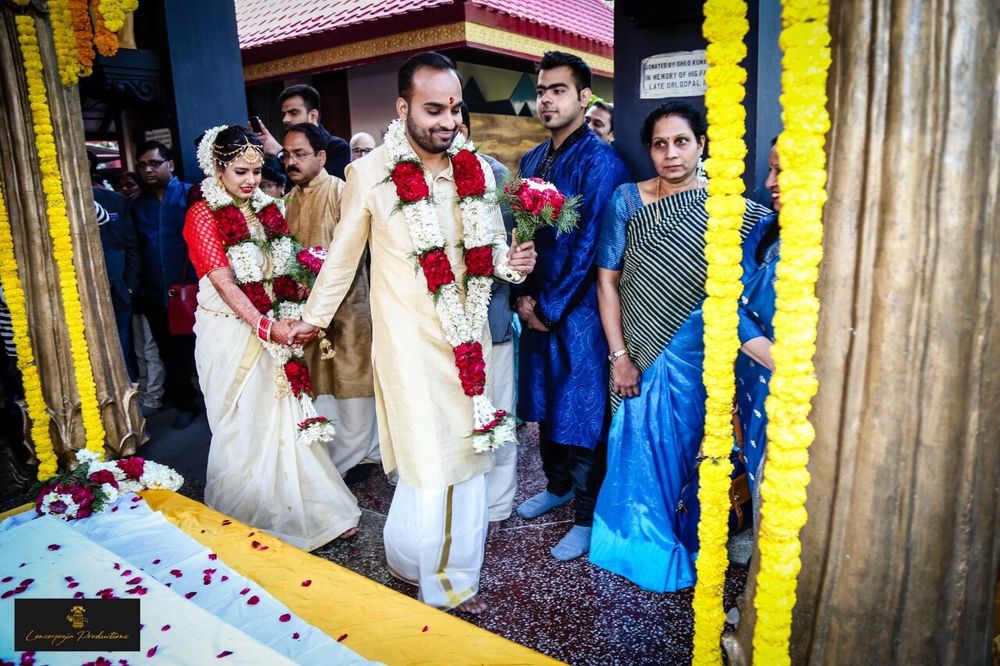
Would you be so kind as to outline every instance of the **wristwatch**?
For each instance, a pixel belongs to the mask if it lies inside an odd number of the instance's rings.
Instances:
[[[609,362],[613,363],[619,358],[628,354],[627,349],[623,349],[609,353],[608,358]]]

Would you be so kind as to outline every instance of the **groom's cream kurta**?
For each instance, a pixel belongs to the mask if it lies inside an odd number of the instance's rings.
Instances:
[[[352,283],[367,242],[371,253],[371,309],[373,324],[373,368],[382,456],[386,472],[398,467],[401,482],[419,488],[446,488],[491,470],[492,453],[475,453],[469,438],[473,425],[471,399],[462,392],[452,350],[444,338],[438,316],[416,260],[405,217],[395,208],[398,201],[393,183],[387,181],[387,151],[384,145],[347,167],[340,222],[336,227],[328,255],[305,308],[303,321],[326,328]],[[461,251],[462,227],[453,173],[450,166],[433,180],[431,191],[446,242],[446,250],[460,285],[465,272]],[[492,212],[496,234],[494,265],[505,265],[508,248],[499,208]],[[489,188],[495,185],[490,167],[480,159]],[[490,348],[488,328],[484,325],[484,355]]]

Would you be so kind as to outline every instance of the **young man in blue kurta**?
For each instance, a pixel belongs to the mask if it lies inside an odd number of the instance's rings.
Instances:
[[[591,94],[591,71],[584,61],[574,55],[548,51],[540,62],[537,92],[537,110],[541,121],[553,137],[526,154],[520,164],[521,175],[551,181],[565,196],[582,195],[578,229],[558,236],[552,228],[541,229],[535,237],[538,260],[535,271],[519,289],[516,307],[525,332],[521,336],[518,411],[520,419],[540,422],[540,448],[548,489],[524,502],[517,511],[522,518],[534,518],[576,497],[574,526],[551,551],[556,559],[571,560],[588,552],[595,503],[605,469],[608,393],[608,349],[599,316],[595,284],[597,243],[604,205],[618,186],[631,178],[614,148],[600,140],[585,122],[585,113]]]

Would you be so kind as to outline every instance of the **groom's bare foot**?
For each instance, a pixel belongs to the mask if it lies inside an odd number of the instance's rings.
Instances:
[[[353,527],[341,534],[338,538],[341,539],[349,539],[354,536],[358,533],[359,529],[358,527]]]
[[[466,613],[477,615],[482,613],[487,610],[488,606],[478,595],[474,595],[461,604],[457,606],[457,610]]]

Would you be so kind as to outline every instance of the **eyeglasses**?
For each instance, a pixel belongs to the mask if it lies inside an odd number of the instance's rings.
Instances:
[[[317,154],[316,152],[308,152],[300,150],[298,151],[294,151],[290,153],[283,151],[279,153],[278,157],[281,162],[287,162],[293,158],[296,160],[302,160],[310,156],[313,156]]]
[[[357,155],[361,156],[366,155],[371,152],[372,152],[373,148],[361,147],[354,147],[356,148],[351,148],[351,152],[353,155]]]
[[[149,160],[147,161],[140,161],[136,163],[137,169],[141,170],[147,168],[158,169],[169,160]]]

